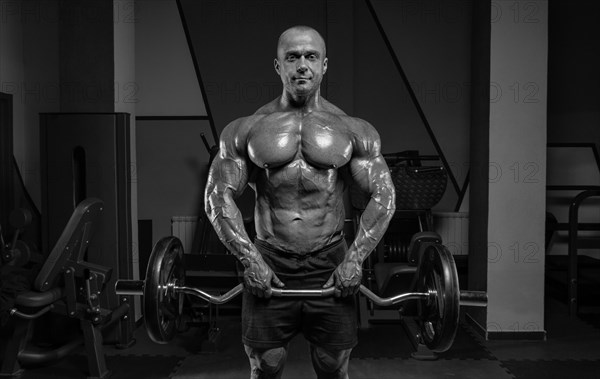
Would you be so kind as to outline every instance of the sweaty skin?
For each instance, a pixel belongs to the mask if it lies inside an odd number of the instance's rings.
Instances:
[[[254,115],[238,119],[227,125],[221,134],[219,152],[211,166],[205,193],[206,212],[222,242],[245,265],[244,282],[249,291],[260,297],[270,297],[272,284],[279,287],[285,286],[264,261],[245,231],[242,216],[234,201],[249,184],[255,192],[256,202],[254,213],[257,237],[281,250],[303,254],[313,252],[341,239],[345,216],[343,192],[352,182],[371,198],[361,216],[356,236],[344,259],[323,287],[335,286],[337,296],[348,296],[358,291],[362,275],[362,263],[383,236],[395,209],[395,193],[388,169],[380,151],[380,139],[375,129],[366,121],[351,117],[320,96],[320,82],[327,68],[324,41],[315,33],[290,31],[280,37],[275,69],[282,79],[283,91],[281,96],[259,109]]]

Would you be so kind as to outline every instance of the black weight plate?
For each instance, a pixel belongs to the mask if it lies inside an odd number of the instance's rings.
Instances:
[[[451,253],[443,245],[435,244],[427,248],[421,260],[418,272],[419,277],[418,292],[436,291],[435,299],[421,300],[419,310],[419,323],[421,327],[421,334],[427,347],[435,352],[443,352],[448,350],[453,344],[458,327],[459,319],[460,293],[457,273],[455,263]]]
[[[185,272],[183,265],[183,247],[180,240],[175,237],[165,237],[158,241],[154,247],[149,259],[144,288],[144,317],[147,333],[154,342],[164,344],[171,340],[176,332],[177,319],[181,313],[183,295],[166,290],[167,284],[176,282],[180,286],[184,285]]]

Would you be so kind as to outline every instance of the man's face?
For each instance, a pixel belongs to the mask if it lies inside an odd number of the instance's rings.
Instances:
[[[304,31],[292,30],[285,33],[279,44],[277,53],[278,57],[275,61],[275,69],[280,76],[283,84],[286,91],[294,95],[304,96],[314,92],[319,88],[322,78],[327,69],[327,59],[325,56],[325,48],[324,43],[318,34],[311,31]]]

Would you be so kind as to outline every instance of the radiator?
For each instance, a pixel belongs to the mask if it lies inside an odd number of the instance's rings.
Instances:
[[[467,212],[433,212],[434,226],[434,230],[442,237],[442,242],[449,250],[454,255],[468,255],[468,227],[469,221]]]
[[[171,235],[176,237],[180,239],[184,248],[184,253],[192,253],[192,247],[194,240],[194,236],[197,229],[198,216],[171,216]]]

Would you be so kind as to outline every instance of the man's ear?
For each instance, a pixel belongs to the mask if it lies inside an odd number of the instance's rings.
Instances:
[[[325,74],[327,70],[328,60],[327,56],[323,61],[323,74]]]
[[[275,70],[279,76],[280,74],[280,65],[278,59],[276,59],[278,58],[274,59],[274,66]]]

